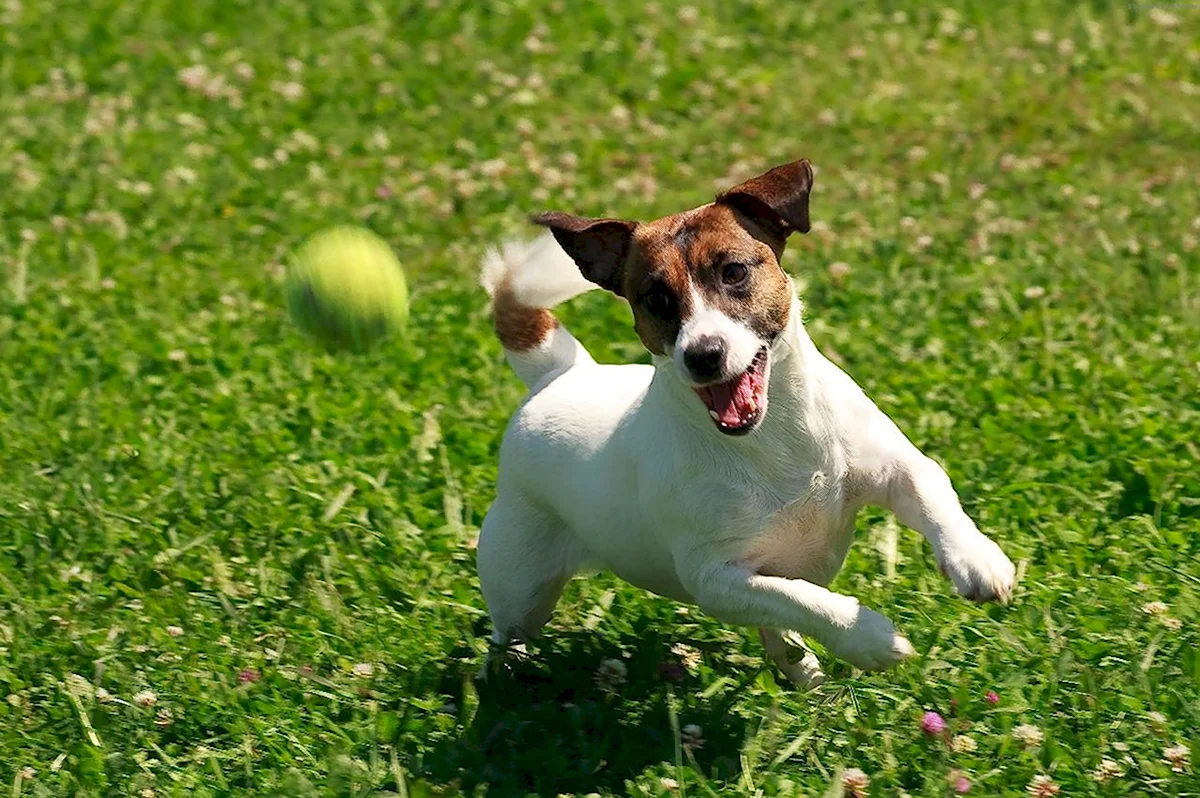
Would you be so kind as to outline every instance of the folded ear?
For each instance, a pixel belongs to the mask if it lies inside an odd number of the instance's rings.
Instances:
[[[810,231],[809,210],[809,197],[814,178],[812,167],[807,158],[778,166],[721,194],[716,201],[736,208],[783,239],[795,231],[806,233]]]
[[[547,212],[533,217],[532,222],[549,228],[562,248],[575,262],[586,279],[618,295],[622,295],[623,271],[633,232],[638,224],[632,221],[611,219],[589,219],[558,212]]]

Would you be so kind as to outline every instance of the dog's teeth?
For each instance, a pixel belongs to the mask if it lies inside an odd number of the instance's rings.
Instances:
[[[748,400],[748,410],[752,413],[756,411],[758,407],[756,401],[752,398]]]
[[[712,419],[716,421],[720,421],[720,417],[718,413],[714,410],[709,410],[709,414]]]

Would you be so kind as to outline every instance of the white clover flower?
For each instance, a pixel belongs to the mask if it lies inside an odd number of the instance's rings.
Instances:
[[[1051,798],[1059,793],[1060,787],[1050,777],[1043,775],[1036,775],[1027,786],[1027,792],[1036,798]]]
[[[622,660],[609,658],[602,660],[595,674],[595,680],[600,689],[611,690],[620,685],[624,684],[627,678],[627,666]]]
[[[1091,776],[1096,782],[1103,783],[1108,781],[1114,778],[1118,778],[1124,775],[1124,771],[1118,763],[1111,759],[1107,758],[1103,758],[1098,766],[1092,771]]]
[[[1037,727],[1030,724],[1021,724],[1013,729],[1012,736],[1027,747],[1035,747],[1041,745],[1044,739],[1044,733]]]
[[[853,798],[865,798],[870,783],[870,779],[864,771],[858,768],[849,768],[844,771],[842,775],[842,786],[846,793]]]
[[[1143,605],[1142,610],[1145,613],[1154,616],[1158,616],[1165,615],[1168,611],[1168,605],[1161,601],[1152,601]]]
[[[1181,773],[1188,771],[1190,753],[1189,748],[1183,743],[1163,749],[1163,759],[1171,766],[1172,772]]]
[[[951,741],[951,749],[957,753],[971,753],[977,751],[978,745],[974,738],[966,734],[954,735]]]

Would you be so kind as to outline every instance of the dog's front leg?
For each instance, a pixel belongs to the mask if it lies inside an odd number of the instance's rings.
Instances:
[[[837,656],[864,670],[883,670],[916,653],[909,641],[898,633],[887,618],[863,606],[853,597],[837,593],[803,580],[760,575],[739,564],[727,562],[703,565],[691,571],[691,576],[682,581],[700,607],[713,616],[728,623],[777,629],[790,629],[818,640]]]
[[[1015,570],[1011,561],[994,541],[982,534],[963,509],[948,477],[939,465],[916,449],[905,447],[904,451],[894,457],[885,470],[887,503],[902,523],[921,532],[933,547],[940,569],[950,578],[961,595],[976,601],[998,600],[1006,603],[1014,586]]]

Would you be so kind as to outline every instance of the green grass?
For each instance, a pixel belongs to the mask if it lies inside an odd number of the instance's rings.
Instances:
[[[963,771],[977,796],[1022,796],[1035,775],[1049,776],[1069,796],[1200,795],[1200,62],[1198,9],[1112,2],[976,2],[945,9],[914,2],[715,3],[563,2],[297,3],[25,0],[0,6],[0,700],[0,783],[14,795],[328,795],[553,794],[823,795],[843,767],[865,771],[871,796],[947,796],[951,770]],[[522,391],[494,340],[473,268],[487,243],[528,229],[525,214],[547,208],[647,218],[693,206],[755,171],[803,155],[818,165],[811,235],[795,238],[785,263],[803,290],[811,334],[925,450],[946,464],[970,512],[1021,566],[1013,605],[981,608],[954,597],[921,538],[876,510],[860,515],[859,541],[835,586],[892,616],[922,655],[891,673],[864,675],[827,659],[831,680],[811,695],[778,687],[754,637],[603,576],[573,581],[545,637],[511,679],[481,696],[471,684],[488,632],[471,545],[491,499],[500,434]],[[411,336],[364,356],[332,356],[302,340],[283,314],[279,263],[307,233],[341,222],[362,222],[389,239],[406,266],[413,292]],[[595,293],[568,304],[559,315],[603,362],[645,361],[623,304]],[[976,747],[923,735],[919,719],[932,709]],[[613,693],[594,682],[601,661],[624,658],[629,676]],[[702,726],[703,748],[679,747],[675,728]],[[1173,773],[1163,749],[1190,746],[1190,767]],[[1022,723],[1042,729],[1042,744],[1026,748],[1011,732]],[[700,664],[676,668],[681,644],[702,652]],[[1105,757],[1123,774],[1101,783],[1092,774]]]

